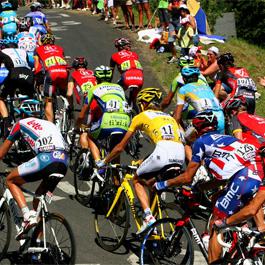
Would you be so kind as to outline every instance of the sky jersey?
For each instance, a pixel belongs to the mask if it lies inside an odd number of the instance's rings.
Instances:
[[[256,153],[256,147],[250,144],[243,143],[237,139],[231,136],[227,135],[218,134],[217,132],[211,132],[203,135],[194,142],[192,153],[192,161],[198,163],[205,162],[205,165],[210,171],[217,179],[222,180],[230,179],[235,173],[244,168],[249,166],[253,163],[255,163]],[[249,177],[260,181],[260,177],[253,172]]]
[[[209,86],[196,82],[197,83],[190,83],[185,85],[181,87],[177,93],[177,104],[179,105],[183,105],[186,103],[188,103],[198,112],[209,110],[217,111],[222,110],[218,100]]]
[[[137,130],[141,130],[151,139],[153,143],[157,144],[159,141],[166,140],[182,143],[182,135],[179,127],[174,118],[168,114],[161,111],[149,110],[145,110],[147,111],[142,112],[134,117],[128,130],[128,131],[133,132]]]
[[[3,34],[6,36],[11,35],[15,35],[17,32],[17,15],[15,11],[11,10],[7,11],[2,11],[0,14],[1,21]]]
[[[26,51],[22,49],[14,48],[5,48],[7,49],[3,49],[0,53],[0,58],[1,62],[3,62],[8,69],[13,68],[17,68],[24,67],[30,69],[30,67],[28,63],[28,56]]]
[[[121,51],[114,53],[111,58],[111,62],[110,65],[113,66],[117,65],[118,69],[120,73],[123,73],[131,69],[137,69],[141,70],[143,69],[140,62],[139,61],[139,56],[134,52],[127,50],[121,50]]]
[[[61,134],[56,125],[48,121],[32,117],[30,118],[22,119],[15,124],[12,129],[7,139],[14,142],[22,136],[23,138],[29,145],[36,154],[43,152],[50,152],[56,150],[66,150],[66,144]]]
[[[95,99],[99,105],[102,110],[103,113],[107,112],[112,113],[110,112],[123,113],[129,113],[130,109],[125,97],[125,94],[123,88],[117,84],[116,84],[105,82],[102,83],[97,85],[93,87],[93,88],[89,90],[86,98],[85,103],[86,104],[90,105],[93,99]]]

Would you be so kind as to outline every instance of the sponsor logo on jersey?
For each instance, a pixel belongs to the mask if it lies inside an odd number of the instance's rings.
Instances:
[[[63,152],[59,151],[54,151],[53,153],[53,157],[56,159],[64,160],[65,158],[65,154]]]
[[[49,155],[47,154],[41,154],[40,156],[40,160],[44,162],[48,162],[50,159]]]

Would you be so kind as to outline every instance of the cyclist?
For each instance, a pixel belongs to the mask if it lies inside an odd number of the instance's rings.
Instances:
[[[185,160],[185,153],[180,130],[180,126],[176,122],[173,117],[161,111],[160,110],[160,103],[162,96],[161,90],[157,88],[144,88],[137,95],[136,103],[140,111],[140,113],[134,117],[128,131],[122,140],[105,159],[105,160],[101,162],[101,166],[111,161],[123,151],[131,138],[137,130],[141,130],[150,137],[152,141],[156,146],[154,150],[141,164],[137,170],[134,179],[134,185],[137,197],[138,197],[144,212],[144,219],[142,227],[137,233],[141,233],[142,232],[155,221],[151,211],[147,194],[143,185],[144,180],[150,180],[162,172],[176,164],[180,167],[182,166]]]
[[[0,91],[0,112],[3,118],[3,131],[5,137],[8,132],[8,128],[10,127],[10,121],[9,117],[8,110],[4,102],[8,95],[14,96],[16,90],[18,87],[20,94],[25,94],[32,98],[34,94],[33,75],[30,67],[28,61],[29,63],[27,52],[21,49],[15,48],[14,49],[15,45],[11,42],[8,46],[11,48],[6,48],[0,51],[0,65],[4,64],[6,68],[9,72]]]
[[[66,145],[60,132],[53,123],[37,118],[41,116],[42,111],[40,102],[35,100],[27,100],[22,102],[19,108],[23,116],[13,127],[8,137],[0,147],[0,157],[2,160],[12,146],[15,141],[21,137],[30,147],[36,155],[34,158],[20,165],[11,171],[6,180],[7,185],[23,214],[23,219],[22,228],[19,232],[16,238],[20,240],[21,236],[31,227],[36,224],[36,212],[29,210],[23,193],[20,188],[23,184],[40,180],[43,180],[35,192],[38,195],[44,194],[48,191],[53,191],[58,183],[64,176],[66,174],[68,163],[68,155],[66,151]],[[38,201],[34,199],[33,203],[33,207],[36,211]]]
[[[225,180],[228,184],[224,192],[218,197],[213,211],[213,215],[211,223],[217,219],[231,215],[240,209],[242,205],[252,197],[258,189],[263,178],[263,171],[262,164],[256,160],[256,147],[250,144],[244,143],[232,136],[219,134],[217,130],[218,123],[217,118],[212,111],[204,111],[196,115],[192,122],[197,132],[198,139],[194,142],[192,152],[192,158],[187,167],[184,173],[172,179],[162,182],[157,182],[154,186],[157,190],[161,190],[171,186],[178,186],[184,184],[191,183],[196,172],[202,163],[205,165],[216,180],[216,185],[223,185]],[[217,241],[215,231],[211,231],[211,235],[208,254],[210,264],[220,258],[221,252],[221,248]]]
[[[234,59],[231,53],[226,53],[219,56],[217,60],[218,65],[221,71],[217,75],[216,80],[216,84],[213,90],[217,98],[221,100],[226,100],[235,96],[242,95],[246,97],[248,108],[248,114],[254,114],[255,110],[255,93],[257,90],[255,83],[249,75],[246,69],[242,67],[235,67],[234,63]]]
[[[161,104],[161,106],[162,110],[163,110],[169,106],[174,96],[178,89],[184,85],[185,85],[181,72],[179,72],[177,76],[174,79],[171,84],[169,93],[167,95],[163,100]],[[184,56],[179,58],[179,65],[180,69],[187,66],[192,67],[194,66],[194,58],[188,56]],[[207,81],[204,76],[200,74],[199,77],[198,81],[199,83],[207,85],[208,84]]]
[[[88,143],[87,144],[91,152],[96,164],[98,164],[101,160],[99,150],[95,142],[96,140],[100,140],[108,138],[112,133],[116,133],[117,137],[111,145],[110,149],[112,149],[112,145],[116,146],[115,145],[123,136],[126,132],[130,123],[130,118],[128,114],[131,111],[126,100],[124,92],[121,86],[110,82],[112,78],[112,70],[107,66],[99,66],[94,70],[94,74],[97,79],[98,84],[89,90],[84,104],[79,116],[77,120],[77,127],[80,127],[89,111],[93,100],[96,100],[101,109],[102,115],[99,120],[90,122],[92,123],[84,126],[90,125],[90,130],[87,139]]]
[[[30,12],[27,14],[26,14],[25,18],[27,18],[31,21],[32,25],[32,26],[31,30],[35,29],[35,32],[39,32],[41,35],[49,33],[53,33],[52,32],[45,14],[41,12],[41,9],[42,5],[38,2],[33,2],[30,7],[31,12]]]
[[[75,70],[71,74],[70,78],[68,82],[67,97],[70,104],[70,112],[73,107],[73,93],[75,96],[77,104],[81,104],[81,97],[83,96],[85,100],[89,90],[93,88],[97,84],[97,80],[92,70],[87,69],[88,64],[86,59],[83,57],[77,57],[72,61],[72,66]],[[88,124],[92,122],[96,121],[102,116],[101,110],[95,99],[91,104],[87,122]],[[83,132],[80,137],[80,144],[83,149],[88,149],[87,142],[87,132]]]
[[[220,133],[224,133],[224,126],[225,124],[223,112],[218,100],[209,86],[204,84],[201,84],[198,80],[200,72],[197,67],[184,67],[181,71],[182,76],[185,83],[185,85],[180,88],[177,93],[177,105],[175,110],[174,117],[177,122],[181,122],[182,112],[186,103],[190,104],[194,109],[197,113],[207,110],[212,110],[218,119],[218,128],[217,128]]]
[[[34,52],[37,46],[37,39],[33,33],[28,32],[30,27],[30,23],[24,18],[20,19],[18,26],[19,31],[20,32],[16,35],[18,48],[23,49],[27,52],[29,59],[29,64],[33,69],[34,65]]]
[[[0,38],[3,39],[8,37],[13,36],[17,33],[17,23],[18,21],[16,12],[12,9],[14,9],[10,3],[5,1],[1,3],[1,11],[0,15],[1,23],[1,31]]]
[[[42,45],[36,48],[34,59],[35,59],[35,74],[40,76],[45,71],[44,84],[44,93],[45,99],[45,113],[47,120],[54,122],[53,103],[53,99],[56,94],[56,90],[58,87],[61,94],[66,94],[66,90],[68,81],[68,77],[67,64],[64,58],[64,51],[62,47],[54,44],[55,42],[55,37],[50,34],[42,35],[41,40]]]
[[[249,142],[259,148],[261,144],[265,142],[265,129],[264,131],[265,118],[256,115],[252,115],[247,113],[247,104],[245,96],[236,96],[236,97],[229,99],[224,107],[224,111],[228,117],[229,121],[229,131],[237,138],[245,142]]]
[[[144,82],[143,69],[139,61],[139,57],[136,53],[131,51],[131,43],[128,39],[124,38],[119,38],[115,40],[115,46],[118,50],[118,52],[114,53],[111,58],[110,63],[110,67],[114,70],[116,64],[121,76],[121,77],[118,83],[122,86],[125,90],[131,87],[133,88],[132,94],[130,100],[130,101],[135,102],[137,94],[142,87]]]

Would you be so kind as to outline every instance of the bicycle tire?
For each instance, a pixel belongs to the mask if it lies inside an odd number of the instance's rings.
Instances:
[[[118,249],[124,242],[126,238],[130,225],[130,211],[128,203],[124,192],[122,192],[119,199],[108,218],[106,216],[112,204],[114,198],[116,194],[116,188],[112,185],[107,185],[102,191],[100,197],[101,203],[95,210],[95,220],[94,220],[97,243],[105,250],[112,252]]]
[[[76,158],[74,166],[74,184],[76,195],[77,200],[81,203],[86,205],[87,204],[88,204],[91,197],[93,184],[94,181],[90,179],[90,174],[92,174],[93,170],[92,166],[93,164],[93,160],[91,154],[89,156],[89,167],[87,168],[82,168],[81,166],[84,160],[83,158],[83,154],[86,154],[87,150],[85,153],[84,150],[80,150]],[[97,184],[95,183],[94,183],[95,186]]]
[[[71,264],[75,264],[76,252],[75,241],[72,230],[68,222],[62,215],[55,213],[49,213],[45,219],[46,238],[47,246],[49,250],[41,253],[41,264],[64,264],[62,265]],[[43,221],[40,221],[36,227],[33,233],[31,240],[31,247],[38,246],[43,247],[43,242],[38,242],[42,239],[38,237],[43,235]],[[69,241],[69,246],[64,245]],[[69,239],[67,240],[65,239],[68,234]],[[57,245],[61,248],[59,250]],[[59,232],[62,234],[59,236]],[[56,235],[56,238],[53,236]]]
[[[7,203],[5,202],[4,202],[0,210],[0,260],[2,260],[5,256],[6,255],[10,244],[12,231],[12,227],[11,218]],[[7,231],[5,233],[4,231],[5,227]]]
[[[140,250],[140,265],[149,264],[172,264],[192,265],[194,262],[194,249],[192,239],[190,234],[188,230],[185,226],[174,226],[180,220],[172,218],[164,218],[157,221],[153,224],[150,227],[143,238]],[[162,235],[164,235],[162,240],[161,237]]]

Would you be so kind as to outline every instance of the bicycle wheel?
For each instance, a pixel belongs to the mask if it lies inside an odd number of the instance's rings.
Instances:
[[[5,201],[0,210],[0,260],[5,256],[9,247],[11,238],[12,229],[10,213],[7,205]]]
[[[75,264],[75,254],[76,256],[75,242],[72,230],[67,220],[62,216],[58,214],[53,213],[48,215],[45,219],[45,230],[46,242],[48,251],[41,253],[40,259],[42,264]],[[43,221],[40,221],[34,231],[31,241],[31,247],[44,247],[44,242]]]
[[[140,265],[149,264],[176,264],[189,265],[193,264],[194,260],[194,250],[191,237],[187,228],[183,226],[174,226],[178,221],[177,219],[169,218],[165,218],[157,221],[152,225],[145,235],[141,245],[140,260]]]
[[[111,207],[116,194],[116,188],[112,185],[107,185],[101,192],[99,198],[100,201],[98,205],[95,210],[95,228],[97,240],[98,244],[104,249],[108,251],[114,251],[120,247],[123,243],[126,238],[130,224],[129,215],[129,206],[125,195],[123,191],[120,196],[120,197],[112,210],[109,217],[105,217]]]
[[[87,204],[90,200],[90,196],[93,192],[93,180],[89,179],[93,171],[93,160],[91,154],[87,151],[81,150],[77,156],[75,161],[74,170],[74,184],[76,195],[77,200],[81,203],[83,204]],[[94,183],[96,191],[98,190],[97,183]]]

